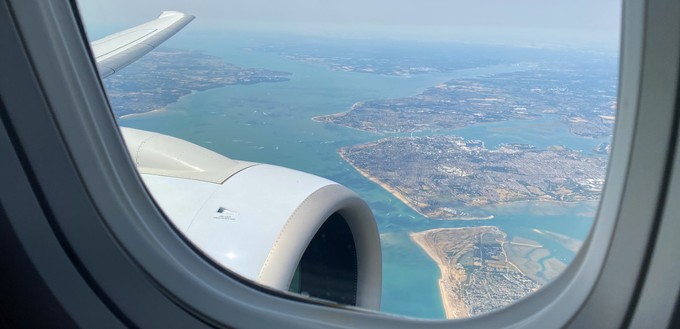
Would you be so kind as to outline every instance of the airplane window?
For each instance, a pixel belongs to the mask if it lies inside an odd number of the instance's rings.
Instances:
[[[79,5],[112,109],[143,181],[172,224],[215,263],[257,284],[308,297],[418,318],[449,319],[477,316],[510,305],[547,284],[568,266],[589,234],[602,192],[616,116],[620,17],[620,1],[511,2],[492,0],[480,4],[454,1],[349,1],[325,3],[303,0],[293,2],[195,3],[80,0]],[[125,43],[147,50],[159,46],[129,66],[119,65],[114,53]],[[157,33],[170,26],[176,34],[161,45]],[[158,18],[154,23],[116,34],[112,34]]]

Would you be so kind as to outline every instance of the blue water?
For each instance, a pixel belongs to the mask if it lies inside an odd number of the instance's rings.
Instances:
[[[311,117],[346,111],[357,101],[415,95],[429,87],[455,77],[471,77],[527,69],[520,66],[503,65],[456,71],[451,73],[423,75],[408,78],[332,71],[322,66],[297,63],[272,54],[256,52],[245,48],[257,46],[267,41],[245,36],[223,37],[217,43],[214,37],[203,37],[187,33],[172,42],[170,46],[202,50],[239,66],[264,68],[294,73],[290,82],[225,87],[189,95],[168,106],[164,112],[120,120],[121,125],[163,133],[182,138],[236,159],[274,164],[294,168],[338,181],[360,194],[369,204],[376,215],[382,239],[384,268],[382,310],[389,313],[428,318],[444,318],[437,280],[440,274],[436,264],[416,245],[410,241],[407,233],[442,227],[460,227],[482,225],[497,225],[511,237],[520,236],[537,241],[550,249],[553,256],[568,263],[575,255],[556,241],[531,231],[536,228],[556,232],[583,240],[589,231],[596,204],[577,204],[519,203],[492,208],[496,218],[486,221],[443,221],[424,218],[377,185],[367,180],[341,159],[336,152],[338,148],[376,140],[385,136],[312,121]],[[589,151],[604,140],[583,139],[570,133],[557,117],[547,116],[539,120],[501,122],[468,127],[447,133],[484,141],[489,148],[502,143],[529,143],[542,147],[558,145]]]

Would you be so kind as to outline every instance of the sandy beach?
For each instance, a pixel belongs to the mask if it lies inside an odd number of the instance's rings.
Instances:
[[[125,119],[129,118],[140,117],[148,115],[160,113],[165,111],[165,109],[161,108],[163,109],[155,109],[150,111],[138,113],[133,113],[120,116],[119,119]]]
[[[421,212],[420,212],[418,208],[413,205],[402,193],[381,181],[367,172],[359,168],[352,163],[346,156],[343,152],[338,152],[342,159],[353,167],[357,171],[362,175],[371,181],[377,184],[386,190],[412,209],[422,215],[428,217]]]
[[[328,123],[328,119],[326,118],[337,118],[346,115],[359,107],[364,105],[364,102],[355,102],[348,110],[341,112],[325,115],[323,115],[312,117],[312,120],[316,122]]]
[[[445,313],[447,319],[465,318],[469,316],[469,311],[463,300],[455,294],[455,291],[459,291],[463,281],[467,278],[464,270],[451,268],[446,264],[441,256],[437,252],[436,246],[426,238],[426,234],[447,229],[435,229],[428,231],[409,234],[410,238],[424,250],[437,264],[441,272],[441,276],[438,282],[442,299],[442,303]]]

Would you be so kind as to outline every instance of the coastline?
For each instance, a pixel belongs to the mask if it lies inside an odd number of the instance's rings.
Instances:
[[[402,193],[393,188],[389,185],[381,181],[367,172],[359,168],[352,163],[346,156],[343,152],[339,151],[338,153],[343,160],[352,166],[355,170],[368,179],[373,182],[377,184],[390,193],[409,207],[421,215],[427,217],[414,206],[410,202]]]
[[[491,220],[495,218],[495,216],[493,215],[488,215],[490,216],[486,216],[474,217],[475,216],[467,217],[463,217],[443,218],[429,218],[428,216],[428,219],[442,221],[450,221],[454,220],[458,221],[458,220],[462,221],[466,221],[487,220]]]
[[[321,115],[312,117],[311,120],[315,122],[322,123],[333,123],[328,121],[327,121],[323,118],[335,117],[339,117],[350,112],[353,110],[350,110],[342,112],[326,115]],[[347,127],[353,129],[355,129],[351,127]]]
[[[177,103],[186,97],[195,95],[204,91],[208,91],[213,89],[222,88],[220,87],[215,87],[200,91],[198,90],[192,90],[188,93],[182,95],[178,97],[173,101],[163,106],[149,111],[136,113],[131,113],[120,116],[118,119],[125,119],[132,118],[141,117],[149,115],[158,114],[168,111],[168,107],[172,105]]]
[[[482,216],[458,216],[446,218],[433,218],[425,214],[421,211],[412,203],[409,200],[403,193],[364,170],[356,166],[345,154],[342,149],[337,152],[341,158],[363,176],[378,185],[401,201],[414,211],[426,218],[431,220],[446,221],[466,221],[487,220],[491,220],[495,218],[495,215]],[[574,205],[589,203],[597,204],[600,200],[583,200],[573,201],[546,199],[536,199],[534,200],[525,200],[503,201],[495,202],[494,204],[478,207],[490,211],[496,207],[501,207],[511,205],[518,205],[534,203],[539,204],[551,204]]]
[[[525,249],[514,252],[514,257],[527,260],[519,265],[515,263],[509,250],[510,245],[515,244],[521,247],[534,249],[540,246],[529,240],[507,241],[507,234],[495,226],[486,225],[477,227],[439,228],[409,233],[409,237],[437,264],[441,274],[438,282],[443,308],[447,319],[465,318],[503,307],[510,302],[537,290],[546,280],[535,281],[535,271],[541,270],[534,265],[542,266],[551,273],[547,280],[558,275],[566,266],[553,257],[545,261],[526,256],[531,253]],[[486,272],[490,271],[515,284],[501,285],[501,291],[490,292],[484,288],[489,281],[474,275],[479,268]],[[491,259],[484,260],[482,255],[470,257],[470,253],[484,243],[482,238],[487,234],[492,234],[496,243],[500,244],[500,251],[492,252]],[[507,277],[504,273],[508,271],[518,274]],[[546,257],[551,255],[547,252],[540,257]]]
[[[498,205],[498,206],[509,205],[520,203],[536,202],[545,203],[549,203],[572,204],[580,204],[588,202],[594,202],[596,203],[600,201],[599,199],[597,200],[589,200],[567,201],[563,200],[543,199],[537,199],[535,200],[526,200],[504,201],[499,201],[495,203],[496,204],[489,206],[492,207]]]
[[[348,110],[340,112],[315,116],[311,118],[313,122],[336,125],[342,127],[353,130],[358,132],[374,134],[380,136],[386,136],[390,134],[376,130],[366,130],[361,128],[343,124],[334,122],[331,120],[334,118],[338,118],[347,115],[355,110],[357,106],[363,105],[365,103],[360,101],[353,104],[351,108]]]
[[[135,113],[126,114],[119,117],[117,118],[120,119],[127,119],[132,118],[141,117],[149,115],[162,113],[168,111],[164,108],[158,108],[160,109],[155,109],[150,111]]]
[[[363,176],[381,187],[401,201],[410,208],[422,216],[432,220],[450,221],[457,220],[469,221],[476,220],[490,220],[496,217],[492,215],[480,217],[468,216],[462,217],[440,218],[431,218],[423,213],[414,205],[410,201],[406,196],[399,191],[363,170],[354,165],[346,156],[342,151],[338,151],[339,156],[347,163]]]
[[[353,111],[360,106],[364,105],[366,103],[362,101],[358,101],[360,102],[355,102],[348,110],[340,112],[330,114],[315,116],[310,119],[313,121],[323,123],[331,123],[327,121],[322,118],[335,118],[343,116],[348,114]]]
[[[411,240],[422,248],[426,253],[437,265],[440,271],[440,277],[438,281],[441,296],[442,304],[445,314],[446,319],[468,318],[470,315],[466,305],[460,297],[453,295],[454,290],[454,286],[458,286],[462,283],[462,279],[466,276],[464,270],[452,271],[442,260],[436,252],[436,247],[431,244],[425,237],[426,234],[448,229],[442,228],[425,231],[409,233]],[[461,271],[464,273],[454,273]]]

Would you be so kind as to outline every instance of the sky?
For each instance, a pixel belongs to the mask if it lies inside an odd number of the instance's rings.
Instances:
[[[145,0],[77,0],[87,29],[100,30],[129,27],[154,18],[163,10],[179,10],[198,17],[190,26],[192,31],[229,29],[242,29],[287,31],[299,34],[324,35],[347,37],[381,37],[431,40],[515,44],[520,45],[541,44],[563,45],[569,47],[618,47],[621,7],[620,0],[383,0],[240,0]]]

